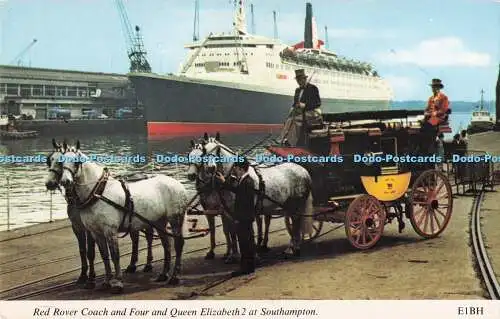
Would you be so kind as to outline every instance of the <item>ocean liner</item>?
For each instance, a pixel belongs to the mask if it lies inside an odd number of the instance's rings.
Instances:
[[[204,132],[239,133],[277,132],[282,126],[292,104],[294,91],[297,86],[294,76],[295,69],[304,69],[319,90],[322,101],[321,111],[330,113],[354,111],[387,110],[392,96],[392,89],[385,80],[380,77],[370,64],[342,57],[324,48],[324,42],[317,38],[317,29],[310,2],[306,4],[306,12],[304,41],[292,46],[287,45],[279,40],[247,33],[243,0],[239,2],[235,7],[234,31],[228,34],[211,34],[203,40],[187,45],[188,55],[179,72],[175,76],[133,72],[128,75],[135,88],[138,99],[144,106],[149,139],[158,139],[175,136],[198,135]]]

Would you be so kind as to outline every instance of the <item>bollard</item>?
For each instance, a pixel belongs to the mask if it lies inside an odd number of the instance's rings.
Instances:
[[[50,216],[49,223],[53,222],[53,193],[54,192],[50,191]]]
[[[7,175],[7,192],[6,196],[7,204],[7,231],[10,231],[10,176]]]

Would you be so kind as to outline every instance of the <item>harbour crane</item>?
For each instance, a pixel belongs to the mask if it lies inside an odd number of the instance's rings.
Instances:
[[[151,67],[146,57],[147,52],[145,50],[143,40],[141,35],[139,26],[135,25],[135,34],[132,30],[131,24],[128,17],[126,10],[122,1],[120,0],[116,0],[115,3],[116,3],[121,20],[124,34],[126,42],[128,47],[127,53],[130,61],[130,72],[134,72],[151,73]]]
[[[31,43],[16,56],[9,64],[16,64],[16,61],[18,66],[21,66],[23,56],[36,44],[38,40],[36,39],[37,38],[33,39]]]

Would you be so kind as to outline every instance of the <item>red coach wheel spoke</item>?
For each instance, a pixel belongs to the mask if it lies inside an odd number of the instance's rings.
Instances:
[[[385,208],[375,197],[365,194],[358,197],[350,204],[345,216],[345,225],[346,235],[351,244],[355,247],[362,250],[372,248],[380,239],[383,232],[386,219],[386,215]]]
[[[451,185],[445,175],[438,171],[430,170],[422,173],[416,180],[413,185],[410,197],[410,221],[416,233],[425,238],[432,238],[436,237],[444,231],[448,224],[451,217],[453,201]],[[425,189],[426,191],[423,195],[421,189]]]

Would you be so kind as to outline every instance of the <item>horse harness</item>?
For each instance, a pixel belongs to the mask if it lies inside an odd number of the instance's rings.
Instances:
[[[215,175],[210,178],[210,181],[206,181],[197,177],[196,183],[196,187],[199,194],[208,193],[213,189],[217,189],[217,194],[223,209],[222,213],[231,220],[233,220],[231,210],[224,196],[223,192],[223,188],[219,187],[215,187]],[[254,168],[256,174],[258,178],[259,183],[259,187],[257,192],[257,199],[255,207],[255,212],[256,216],[262,214],[263,214],[263,202],[265,198],[269,198],[265,194],[265,184],[263,178],[258,169]],[[221,164],[217,162],[217,172],[223,172],[221,169]]]
[[[83,202],[78,196],[75,189],[75,186],[71,187],[66,191],[65,197],[67,204],[80,210],[87,208],[94,204],[99,200],[103,201],[124,213],[123,217],[118,230],[124,230],[125,222],[128,218],[128,227],[126,227],[124,235],[118,238],[123,238],[130,234],[131,230],[132,220],[134,216],[155,229],[160,233],[164,235],[171,235],[153,222],[143,217],[135,211],[134,204],[128,185],[125,179],[121,177],[117,179],[120,183],[125,194],[125,203],[123,206],[116,203],[103,195],[105,189],[110,176],[108,168],[104,166],[103,173],[87,198]],[[74,177],[76,173],[64,166],[63,169],[67,169]],[[150,178],[146,174],[146,178]],[[77,172],[79,166],[77,166]]]

